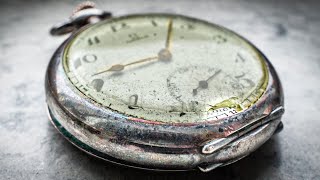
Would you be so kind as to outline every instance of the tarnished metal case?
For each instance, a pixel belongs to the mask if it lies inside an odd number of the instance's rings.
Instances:
[[[49,64],[46,75],[45,84],[49,116],[54,126],[72,143],[86,152],[97,157],[120,164],[147,169],[162,170],[188,170],[198,168],[203,171],[209,171],[217,167],[229,164],[238,160],[246,156],[259,147],[273,135],[277,128],[282,126],[280,119],[284,111],[283,104],[283,94],[280,82],[274,69],[268,60],[261,54],[264,58],[268,69],[269,81],[265,92],[254,105],[242,112],[226,118],[206,122],[182,124],[168,124],[150,121],[141,119],[129,120],[128,116],[114,111],[95,102],[83,94],[73,86],[66,75],[62,64],[62,60],[64,52],[68,43],[79,33],[90,26],[90,25],[81,29],[66,40],[57,50],[54,54]]]

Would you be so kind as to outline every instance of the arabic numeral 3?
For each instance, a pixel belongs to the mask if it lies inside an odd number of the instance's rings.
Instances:
[[[250,88],[255,86],[255,84],[252,80],[245,77],[246,74],[244,73],[240,74],[242,75],[236,76],[234,77],[237,79],[237,83],[233,84],[233,87],[236,88]]]

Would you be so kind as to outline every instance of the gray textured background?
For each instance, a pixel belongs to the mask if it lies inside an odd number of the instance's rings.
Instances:
[[[158,173],[121,167],[107,163],[87,155],[74,147],[63,138],[52,126],[49,122],[45,111],[44,84],[44,76],[46,67],[51,56],[56,48],[67,36],[56,38],[49,36],[48,31],[52,25],[66,18],[79,1],[15,1],[3,1],[0,5],[0,134],[0,179],[175,179],[179,178],[190,179],[202,178],[207,179],[320,179],[320,111],[320,54],[320,2],[314,1],[283,0],[279,1],[229,0],[211,1],[207,0],[195,1],[166,1],[162,0],[154,1],[149,0],[141,1],[98,1],[98,6],[111,11],[116,15],[141,12],[173,12],[196,17],[220,24],[234,30],[247,38],[259,47],[269,58],[278,72],[283,84],[285,95],[285,105],[286,111],[283,117],[284,129],[281,133],[275,136],[250,156],[234,164],[218,169],[206,174],[197,172],[169,173]]]

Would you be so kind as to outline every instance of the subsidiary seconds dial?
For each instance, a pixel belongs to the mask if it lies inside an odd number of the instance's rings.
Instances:
[[[188,66],[179,68],[172,74],[167,78],[167,84],[170,95],[180,103],[184,107],[183,112],[205,112],[212,108],[216,104],[224,101],[230,99],[233,101],[234,105],[239,104],[246,94],[246,90],[247,91],[255,86],[255,82],[250,79],[244,77],[248,77],[251,75],[240,71],[241,75],[228,74],[227,72],[223,71],[223,67],[192,66]],[[212,99],[208,98],[209,95],[215,99],[213,102]]]

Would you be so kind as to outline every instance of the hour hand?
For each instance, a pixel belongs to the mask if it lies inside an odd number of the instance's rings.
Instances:
[[[110,67],[104,70],[102,70],[92,75],[93,76],[104,73],[105,72],[113,71],[115,72],[124,70],[125,67],[128,66],[135,64],[137,64],[149,61],[155,60],[159,58],[159,56],[152,56],[154,57],[150,57],[146,58],[131,62],[132,63],[122,64],[117,64],[113,65]]]

